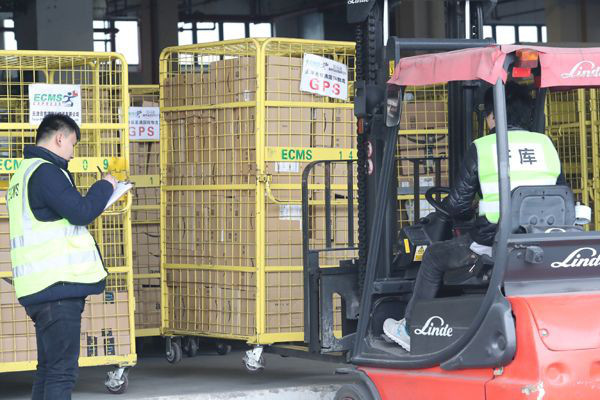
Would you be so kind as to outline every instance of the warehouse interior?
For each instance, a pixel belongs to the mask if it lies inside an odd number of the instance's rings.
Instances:
[[[68,166],[77,188],[84,191],[109,172],[134,187],[89,226],[109,273],[105,292],[88,296],[82,318],[80,353],[80,380],[74,398],[106,399],[106,390],[125,399],[284,399],[389,400],[396,396],[344,395],[340,388],[364,381],[349,363],[361,315],[357,310],[364,283],[366,233],[364,204],[374,205],[375,193],[364,188],[372,153],[381,164],[384,142],[367,119],[385,114],[382,90],[394,69],[379,63],[383,45],[365,50],[365,39],[376,35],[348,22],[347,7],[371,0],[0,0],[0,386],[9,400],[20,400],[29,397],[37,356],[36,330],[15,296],[6,192],[28,145],[34,144],[36,125],[61,89],[66,103],[76,96],[82,137]],[[469,143],[489,131],[483,116],[483,89],[490,85],[468,81],[403,87],[403,106],[394,147],[393,190],[385,206],[391,210],[380,249],[394,268],[401,264],[403,247],[410,263],[420,262],[426,247],[410,245],[398,232],[422,222],[421,217],[436,210],[426,199],[427,188],[451,185]],[[382,36],[406,39],[474,39],[475,47],[497,44],[542,44],[560,47],[600,47],[600,0],[376,0],[384,5]],[[543,131],[554,141],[575,200],[600,209],[600,88],[572,89],[548,93],[542,106]],[[323,83],[342,84],[341,94],[324,86],[306,88],[306,75],[323,78],[323,71],[310,71],[310,61],[330,67]],[[406,294],[383,297],[394,282],[378,285],[381,310],[399,313],[393,302]],[[332,271],[327,295],[310,263]],[[465,17],[482,3],[482,35],[476,22]],[[427,50],[412,48],[401,55],[419,55],[437,47],[434,41],[423,41]],[[450,294],[481,295],[481,288],[466,287]],[[589,70],[572,68],[570,74],[598,74],[593,62]],[[383,320],[372,333],[381,342]],[[594,212],[591,228],[600,226],[600,216]],[[376,139],[360,141],[369,128]],[[353,304],[338,293],[351,291]],[[353,284],[341,279],[351,269]],[[51,95],[35,105],[35,95]],[[485,373],[501,377],[501,367]],[[534,66],[521,73],[539,72]]]
[[[0,17],[4,34],[0,36],[0,48],[6,49],[102,51],[126,51],[130,65],[130,80],[132,84],[149,84],[158,82],[158,59],[163,48],[170,46],[240,38],[268,36],[325,40],[353,40],[353,31],[345,18],[345,1],[297,0],[97,0],[90,1],[66,0],[1,0],[0,5]],[[531,42],[570,43],[592,43],[600,41],[600,29],[594,22],[594,16],[600,12],[600,4],[593,0],[499,0],[496,9],[485,17],[485,37],[500,38],[499,43]],[[445,2],[438,0],[389,0],[389,34],[401,37],[421,37],[440,38],[446,36],[444,14]]]

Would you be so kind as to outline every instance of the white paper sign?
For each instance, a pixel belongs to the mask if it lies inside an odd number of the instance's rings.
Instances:
[[[159,107],[129,107],[129,124],[130,140],[159,140],[160,136],[160,122],[159,118],[160,114]]]
[[[81,94],[80,85],[58,84],[29,84],[29,122],[33,125],[38,125],[47,114],[53,113],[67,115],[80,125],[82,121],[81,116],[82,112],[81,103]]]
[[[302,210],[301,205],[280,205],[280,209],[279,216],[280,220],[285,220],[302,222]]]
[[[304,54],[303,65],[300,89],[302,91],[308,92],[339,99],[347,100],[348,94],[348,69],[345,64],[312,54]]]

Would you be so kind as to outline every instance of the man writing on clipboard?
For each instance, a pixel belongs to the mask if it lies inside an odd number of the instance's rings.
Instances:
[[[117,184],[116,178],[108,174],[91,186],[84,197],[79,193],[68,170],[68,162],[73,158],[74,147],[80,139],[80,129],[74,120],[67,116],[51,113],[45,117],[37,129],[36,144],[24,147],[24,160],[11,178],[7,195],[7,203],[9,215],[13,280],[17,297],[35,324],[38,355],[38,363],[32,394],[34,400],[43,399],[64,400],[71,399],[71,393],[77,379],[80,344],[81,316],[87,295],[103,293],[107,274],[98,246],[86,227],[102,213]]]

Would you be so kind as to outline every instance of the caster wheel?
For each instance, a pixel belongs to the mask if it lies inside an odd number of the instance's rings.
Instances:
[[[225,355],[229,354],[232,348],[231,345],[230,345],[223,343],[218,343],[216,349],[217,354],[221,355]]]
[[[176,341],[172,341],[171,346],[171,351],[167,353],[166,354],[166,358],[169,363],[173,364],[177,363],[181,361],[182,355],[182,351],[180,343]]]
[[[256,365],[245,358],[244,357],[243,363],[246,369],[249,373],[255,374],[259,373],[263,371],[265,366],[265,361],[263,356],[261,356],[258,361],[258,365]]]
[[[184,343],[184,349],[188,357],[194,357],[198,354],[199,344],[197,338],[191,337],[187,337]]]
[[[128,378],[126,374],[124,374],[121,379],[122,379],[122,383],[121,384],[112,386],[106,385],[106,389],[107,389],[109,393],[117,395],[118,394],[122,394],[126,392],[128,388]]]
[[[337,392],[333,400],[373,400],[373,398],[365,386],[361,384],[348,384],[341,387]]]

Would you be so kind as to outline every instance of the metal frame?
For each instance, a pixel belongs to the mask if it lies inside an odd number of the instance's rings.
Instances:
[[[70,164],[70,171],[76,174],[81,173],[95,174],[80,177],[86,182],[95,180],[99,176],[96,166],[105,171],[109,170],[122,179],[126,177],[129,169],[128,124],[128,109],[129,105],[127,63],[121,54],[114,53],[73,52],[61,51],[1,51],[0,56],[0,69],[44,75],[43,83],[65,83],[71,81],[60,74],[77,73],[79,67],[93,77],[91,81],[85,81],[86,89],[93,92],[93,109],[89,110],[93,120],[79,124],[84,135],[91,133],[93,138],[89,141],[83,140],[80,145],[95,144],[96,150],[93,156],[76,157]],[[99,219],[116,217],[121,225],[120,232],[124,241],[113,245],[122,245],[123,266],[108,267],[109,279],[115,279],[115,273],[122,280],[127,289],[130,353],[125,355],[80,357],[79,366],[118,365],[117,374],[120,378],[125,368],[135,365],[137,358],[135,350],[134,302],[133,291],[130,212],[131,196],[127,195],[125,203],[106,211]],[[110,77],[112,89],[120,91],[117,104],[121,114],[119,122],[102,122],[100,103],[100,91],[102,87],[100,65],[104,65],[112,73],[118,71],[120,76]],[[14,118],[22,121],[1,123],[0,130],[8,134],[7,138],[14,137],[22,141],[12,145],[19,155],[26,138],[32,138],[34,127],[27,122],[22,108],[22,115]],[[0,363],[0,372],[10,372],[36,369],[37,360],[32,359],[26,361]],[[120,145],[120,157],[103,156],[99,143]],[[103,230],[101,222],[96,237],[99,247],[103,249]],[[118,137],[102,139],[100,134],[107,131],[119,132]],[[19,158],[2,158],[16,169]],[[22,86],[37,81],[36,77],[31,81],[11,81]],[[2,272],[0,278],[10,278],[11,272]],[[15,101],[26,101],[19,94]],[[10,102],[12,94],[8,94],[5,101]],[[2,188],[6,188],[7,180],[3,180]],[[73,78],[73,84],[79,84],[77,80]],[[6,176],[12,172],[7,170]]]

